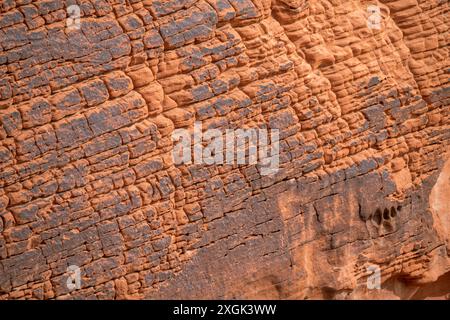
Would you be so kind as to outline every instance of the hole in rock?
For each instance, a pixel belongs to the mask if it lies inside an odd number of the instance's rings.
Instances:
[[[388,220],[389,218],[389,210],[386,208],[385,207],[383,214],[383,218],[384,220]]]
[[[390,213],[390,217],[393,218],[395,218],[397,214],[397,212],[395,208],[393,207],[391,207]]]
[[[379,225],[381,222],[381,210],[379,209],[377,209],[373,217],[373,219],[375,222],[375,223]]]

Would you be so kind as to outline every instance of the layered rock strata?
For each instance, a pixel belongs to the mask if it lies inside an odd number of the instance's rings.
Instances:
[[[58,1],[5,0],[0,3],[0,299],[54,299],[265,298],[281,299],[428,298],[446,297],[450,291],[450,211],[449,2],[438,0],[168,0],[102,0]],[[236,165],[174,164],[172,154],[174,129],[193,129],[195,121],[202,123],[203,130],[251,128],[279,130],[280,162],[278,173],[263,176],[259,165]],[[73,291],[67,285],[67,267],[74,265],[81,269],[81,287]],[[372,266],[379,267],[382,289],[368,289]],[[378,27],[370,27],[373,6],[379,8]],[[67,7],[79,6],[79,20]]]

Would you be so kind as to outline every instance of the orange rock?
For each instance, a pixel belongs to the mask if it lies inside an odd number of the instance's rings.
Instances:
[[[182,1],[137,0],[131,1],[95,1],[81,8],[80,28],[69,28],[63,1],[3,1],[0,21],[0,299],[150,299],[165,298],[378,299],[445,298],[449,291],[450,259],[448,210],[450,183],[448,177],[448,152],[450,143],[448,19],[444,19],[449,7],[443,1],[405,0],[374,2],[351,0],[190,0]],[[225,133],[238,129],[278,131],[278,172],[264,175],[264,163],[174,163],[172,134],[179,128],[192,135],[195,121],[201,121],[203,131],[213,128]],[[70,274],[69,265],[81,273],[81,288],[73,290],[66,285]],[[250,144],[240,142],[243,155],[250,159]],[[234,140],[228,140],[229,157],[235,159]],[[379,270],[381,289],[370,288]],[[275,145],[275,136],[269,136],[270,148]]]

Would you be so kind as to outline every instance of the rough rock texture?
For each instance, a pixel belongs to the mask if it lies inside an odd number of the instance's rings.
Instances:
[[[0,299],[31,298],[119,298],[292,298],[444,298],[450,291],[450,211],[449,2],[444,0],[168,0],[94,0],[60,1],[2,0],[0,10]],[[258,166],[173,165],[171,154],[173,147],[171,134],[175,128],[192,128],[194,121],[202,121],[203,128],[267,128],[280,130],[280,170],[274,176],[261,176]],[[67,5],[78,3],[81,9],[81,30],[66,28]],[[81,289],[70,291],[66,285],[68,265],[80,266],[82,274]],[[369,265],[381,267],[382,290],[369,290],[366,285]],[[368,6],[375,4],[382,8],[381,30],[367,28]]]

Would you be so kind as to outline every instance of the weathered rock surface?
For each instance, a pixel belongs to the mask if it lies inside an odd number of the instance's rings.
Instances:
[[[76,1],[3,0],[0,4],[0,299],[105,298],[291,298],[443,298],[450,293],[450,211],[449,2],[444,0],[271,0],[100,0],[78,1],[81,10],[80,29],[67,28],[67,7]],[[264,128],[280,130],[280,169],[274,176],[262,176],[256,165],[173,165],[171,133],[178,128],[192,128],[194,121],[202,121],[204,128]],[[81,289],[70,291],[66,284],[68,267],[72,264],[81,267]],[[383,282],[381,291],[367,289],[368,266],[379,266]],[[368,29],[369,4],[381,7],[381,29]]]

